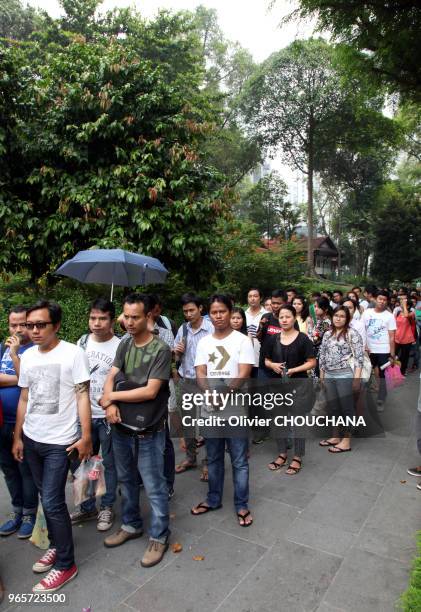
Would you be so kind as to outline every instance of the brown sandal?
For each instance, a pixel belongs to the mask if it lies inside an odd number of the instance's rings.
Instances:
[[[283,457],[280,453],[278,457],[273,461],[268,464],[268,469],[271,471],[276,471],[280,469],[286,464],[287,460],[287,456]],[[282,459],[282,463],[277,463],[276,459]],[[272,466],[274,467],[269,467]]]
[[[302,463],[301,460],[297,459],[293,459],[289,465],[285,473],[287,475],[292,476],[298,474],[302,467]],[[293,466],[292,465],[293,462],[298,463],[299,463],[299,467],[298,468]],[[292,473],[288,473],[288,470],[292,470],[293,471]]]
[[[176,474],[180,474],[185,472],[191,469],[193,469],[197,468],[197,464],[189,463],[191,462],[185,461],[187,462],[183,462],[175,467],[175,472]]]

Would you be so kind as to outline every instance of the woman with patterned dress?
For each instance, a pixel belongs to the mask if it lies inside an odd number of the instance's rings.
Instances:
[[[340,306],[335,309],[332,320],[332,328],[324,334],[319,354],[320,378],[325,389],[330,414],[335,417],[353,417],[355,414],[353,394],[360,389],[364,352],[363,341],[360,334],[350,326],[351,317],[349,309],[345,306]],[[332,437],[320,442],[320,446],[325,447],[332,453],[339,453],[351,451],[351,425],[342,427],[333,427]]]

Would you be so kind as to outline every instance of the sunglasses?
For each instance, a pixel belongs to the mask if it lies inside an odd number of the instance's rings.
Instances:
[[[50,321],[48,322],[44,322],[30,323],[26,323],[26,328],[29,330],[33,330],[34,328],[41,329],[45,329],[47,325],[51,324],[53,325],[55,324]]]

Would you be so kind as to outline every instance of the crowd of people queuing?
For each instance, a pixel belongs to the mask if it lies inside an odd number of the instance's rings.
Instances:
[[[222,508],[226,451],[231,457],[236,519],[241,527],[250,527],[254,521],[249,506],[249,437],[205,437],[184,435],[179,408],[178,382],[192,381],[205,391],[213,379],[221,379],[221,362],[225,388],[234,392],[245,379],[254,378],[264,385],[269,378],[312,379],[324,395],[334,414],[353,415],[358,409],[362,388],[372,367],[377,380],[377,410],[382,413],[386,397],[385,368],[400,367],[403,376],[419,367],[419,341],[421,334],[421,293],[402,287],[396,292],[368,285],[364,292],[357,286],[345,294],[339,290],[312,293],[308,300],[293,288],[277,289],[266,299],[258,288],[249,289],[247,310],[235,305],[232,295],[214,294],[208,301],[206,314],[204,301],[192,292],[181,297],[181,308],[184,321],[180,327],[162,313],[162,303],[155,295],[134,293],[126,296],[118,318],[113,303],[100,297],[90,305],[87,320],[89,330],[74,345],[59,337],[62,309],[54,302],[41,300],[30,307],[14,306],[8,314],[9,336],[0,347],[0,393],[2,420],[0,431],[0,463],[10,496],[12,514],[0,527],[0,537],[15,534],[21,539],[30,538],[36,522],[40,499],[48,531],[49,548],[33,566],[33,572],[47,574],[32,589],[37,593],[56,591],[77,575],[71,526],[95,519],[98,531],[108,532],[116,521],[115,505],[119,490],[121,494],[120,527],[105,538],[104,545],[110,549],[142,536],[144,527],[138,499],[142,486],[150,504],[149,540],[140,563],[144,567],[152,567],[161,561],[169,546],[169,504],[174,492],[176,475],[198,467],[199,447],[206,448],[200,478],[208,485],[208,495],[190,510],[194,517]],[[106,490],[98,501],[93,494],[70,514],[67,508],[65,490],[70,473],[74,474],[82,462],[100,451],[103,462]],[[286,435],[276,438],[278,456],[266,467],[296,478],[303,467],[305,440],[291,427]],[[352,451],[352,429],[334,428],[331,436],[318,442],[332,454]],[[176,432],[185,457],[177,466],[169,427]],[[254,432],[252,443],[261,444],[269,437],[265,428]],[[150,414],[143,428],[129,415]],[[421,466],[407,470],[411,474],[421,477]]]

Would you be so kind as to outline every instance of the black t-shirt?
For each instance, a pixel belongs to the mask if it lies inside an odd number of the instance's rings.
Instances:
[[[299,332],[296,339],[292,343],[288,345],[281,344],[279,334],[267,338],[263,358],[267,358],[274,362],[279,363],[285,362],[287,369],[294,368],[304,364],[309,359],[315,356],[313,344],[305,333]],[[291,378],[307,378],[307,372],[299,372],[291,375]]]

